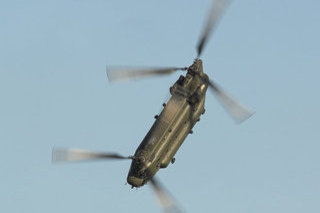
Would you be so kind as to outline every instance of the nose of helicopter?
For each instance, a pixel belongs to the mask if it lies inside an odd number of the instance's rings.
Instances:
[[[131,186],[136,187],[142,187],[140,186],[144,185],[144,179],[133,176],[128,176],[127,179],[127,181]]]

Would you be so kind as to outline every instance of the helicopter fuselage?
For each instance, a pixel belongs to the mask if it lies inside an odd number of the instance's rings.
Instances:
[[[193,126],[200,120],[200,116],[205,112],[204,105],[206,92],[208,87],[207,82],[203,79],[208,79],[207,75],[203,73],[202,62],[200,59],[196,59],[193,65],[188,68],[186,76],[181,76],[170,89],[171,97],[167,103],[163,104],[164,108],[159,116],[155,116],[155,122],[137,149],[134,156],[132,158],[131,166],[127,178],[127,182],[134,187],[138,187],[142,186],[152,178],[160,168],[166,168],[170,162],[172,162],[176,153],[184,141],[188,134],[192,132]]]

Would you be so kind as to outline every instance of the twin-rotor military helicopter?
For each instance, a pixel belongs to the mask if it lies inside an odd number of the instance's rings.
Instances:
[[[82,161],[105,159],[128,159],[132,161],[131,165],[127,178],[127,182],[133,187],[140,187],[149,182],[155,191],[160,203],[166,211],[169,209],[179,210],[172,198],[163,188],[154,176],[159,170],[167,167],[170,162],[174,162],[174,156],[196,123],[200,120],[200,116],[205,112],[204,105],[206,93],[209,87],[226,109],[237,122],[241,122],[250,117],[252,113],[242,105],[234,100],[228,95],[204,73],[200,56],[204,47],[208,40],[209,36],[216,27],[230,0],[215,0],[212,5],[208,19],[197,46],[197,57],[192,65],[188,67],[177,67],[146,69],[126,69],[114,68],[106,70],[110,81],[170,74],[179,71],[186,71],[185,77],[182,74],[170,89],[171,97],[164,107],[161,113],[157,117],[152,127],[144,138],[133,156],[123,156],[116,153],[86,151],[88,150],[73,149],[53,148],[52,159],[54,163],[59,162]]]

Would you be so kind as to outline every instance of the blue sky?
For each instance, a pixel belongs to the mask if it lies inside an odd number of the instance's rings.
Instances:
[[[189,66],[196,56],[195,48],[211,1],[101,1],[14,1],[0,1],[0,168],[0,212],[78,212],[160,212],[149,185],[135,191],[125,184],[130,162],[101,162],[52,166],[51,161],[51,150],[53,146],[88,148],[94,150],[116,151],[125,155],[133,154],[136,148],[153,123],[153,116],[161,111],[162,105],[169,97],[169,88],[179,75],[113,84],[107,81],[105,70],[107,65],[172,66]],[[176,155],[176,163],[158,173],[159,177],[187,212],[253,212],[304,212],[315,213],[320,211],[319,199],[320,195],[320,133],[319,129],[320,113],[319,85],[320,27],[319,1],[311,0],[255,1],[233,1],[205,49],[202,58],[205,72],[235,97],[254,111],[255,115],[241,125],[236,125],[212,95],[208,92],[206,102],[206,112]]]

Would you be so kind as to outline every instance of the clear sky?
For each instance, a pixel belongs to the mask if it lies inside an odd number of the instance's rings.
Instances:
[[[161,111],[162,105],[169,97],[169,86],[175,82],[179,75],[122,83],[108,83],[105,71],[106,65],[175,66],[189,66],[196,56],[195,48],[211,1],[158,1],[152,0],[132,1],[102,0],[92,1],[76,0],[72,1],[2,0],[0,6],[0,206],[0,212],[21,213],[55,213],[74,212],[78,213],[135,212],[160,212],[149,185],[134,191],[125,183],[130,162],[103,162],[60,165],[51,165],[51,151],[53,146],[85,148],[95,150],[116,151],[125,155],[133,154],[136,148],[153,123],[153,116]],[[175,197],[187,212],[251,213],[320,212],[320,130],[319,126],[320,116],[320,71],[320,2],[316,0],[299,1],[295,0],[269,1],[235,0],[231,4],[205,49],[202,57],[205,72],[231,94],[254,111],[255,115],[241,125],[236,125],[225,112],[211,93],[207,93],[206,112],[176,155],[176,163],[158,173],[159,178]]]

